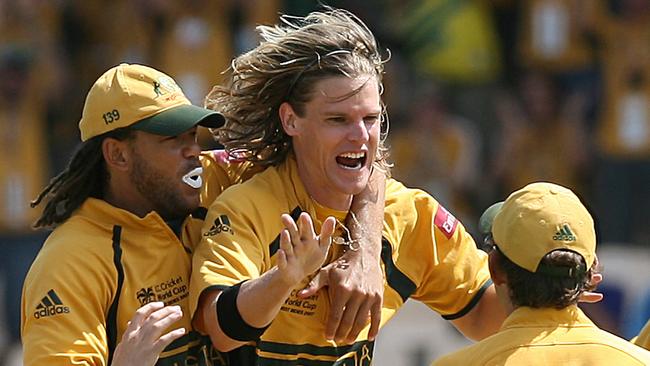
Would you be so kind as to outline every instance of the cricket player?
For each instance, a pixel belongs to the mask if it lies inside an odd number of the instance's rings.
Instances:
[[[592,278],[597,272],[595,227],[592,217],[576,195],[568,189],[551,183],[532,183],[513,193],[503,202],[491,206],[481,218],[481,225],[487,234],[487,241],[493,248],[489,255],[489,268],[498,296],[509,314],[498,333],[479,342],[437,360],[433,366],[460,365],[565,365],[569,366],[578,365],[650,365],[650,352],[599,328],[578,308],[577,303],[583,292],[591,289]]]

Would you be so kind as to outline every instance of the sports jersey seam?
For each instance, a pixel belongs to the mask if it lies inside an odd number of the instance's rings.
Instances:
[[[124,279],[124,270],[121,261],[122,252],[121,247],[121,233],[122,227],[116,224],[113,228],[112,246],[114,254],[113,259],[116,271],[117,271],[117,286],[114,299],[109,308],[109,309],[106,321],[108,350],[108,364],[111,363],[117,342],[117,310]]]
[[[505,352],[514,351],[518,349],[525,348],[547,347],[558,346],[571,346],[594,345],[599,345],[604,346],[617,351],[624,354],[637,361],[643,364],[643,361],[637,357],[619,348],[612,345],[607,344],[598,342],[578,341],[571,342],[565,342],[549,344],[529,344],[513,346],[508,348],[501,351],[486,361],[490,361],[498,357]]]
[[[280,234],[279,233],[269,245],[269,257],[273,257],[273,256],[279,249]],[[290,216],[297,222],[298,219],[302,211],[301,207],[298,205],[291,211]]]

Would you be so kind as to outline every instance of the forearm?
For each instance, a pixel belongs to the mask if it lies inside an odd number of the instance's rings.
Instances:
[[[281,273],[276,266],[257,279],[245,282],[241,287],[237,301],[237,307],[244,321],[251,326],[258,328],[266,327],[277,315],[282,305],[289,296],[291,291],[298,283],[288,280]]]
[[[354,197],[351,209],[352,213],[346,223],[350,229],[352,240],[357,241],[359,249],[354,253],[350,253],[352,258],[358,258],[362,264],[370,263],[371,264],[378,263],[381,252],[381,242],[384,217],[385,195],[385,174],[377,169],[375,169],[365,189]]]
[[[296,284],[290,283],[278,272],[278,267],[275,267],[258,278],[242,283],[236,298],[236,309],[231,309],[232,312],[236,311],[246,325],[255,328],[264,328],[269,325],[278,313],[282,305]],[[199,303],[199,310],[195,319],[195,325],[198,330],[209,335],[214,346],[223,353],[236,348],[246,343],[246,341],[234,339],[232,334],[228,334],[227,325],[220,323],[219,318],[236,319],[236,314],[218,314],[219,302],[225,300],[218,298],[223,295],[223,291],[212,291],[203,295]]]
[[[481,340],[497,332],[500,328],[507,315],[503,306],[499,301],[493,284],[486,290],[477,304],[469,313],[458,319],[452,321],[455,327],[469,339],[477,341]]]

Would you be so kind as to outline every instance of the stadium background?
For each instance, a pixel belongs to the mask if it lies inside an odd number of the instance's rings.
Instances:
[[[377,0],[373,1],[324,1],[331,5],[351,10],[365,21],[392,56],[386,67],[384,98],[390,115],[390,137],[395,178],[431,192],[474,233],[480,210],[530,181],[547,180],[569,186],[586,200],[596,218],[605,280],[601,288],[607,296],[601,304],[584,307],[600,326],[629,339],[650,316],[650,233],[649,205],[650,201],[650,0]],[[314,0],[0,0],[0,239],[0,341],[0,365],[19,363],[18,330],[21,281],[45,234],[30,232],[29,225],[38,213],[27,205],[47,180],[63,168],[78,139],[77,125],[85,96],[93,81],[106,69],[120,62],[146,63],[174,76],[195,104],[199,104],[234,55],[244,52],[257,42],[254,25],[275,23],[279,12],[301,16],[318,7]],[[466,342],[452,327],[416,304],[411,304],[382,332],[376,355],[376,365],[425,365],[438,355],[453,350]],[[201,135],[204,147],[215,147],[206,134]]]

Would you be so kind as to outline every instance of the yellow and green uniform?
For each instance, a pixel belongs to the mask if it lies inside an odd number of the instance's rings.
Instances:
[[[486,255],[477,249],[473,240],[458,221],[425,192],[407,188],[397,181],[389,180],[387,184],[382,253],[381,257],[386,280],[382,317],[382,326],[390,319],[409,297],[422,302],[448,319],[458,318],[472,309],[489,283]],[[276,254],[279,248],[279,234],[283,228],[280,218],[282,213],[289,213],[296,219],[301,211],[309,213],[318,232],[326,216],[335,216],[339,221],[336,235],[341,235],[341,227],[347,212],[333,211],[314,202],[306,192],[298,174],[295,159],[289,158],[284,164],[267,169],[244,183],[230,188],[221,194],[210,208],[202,231],[203,239],[196,249],[193,259],[193,272],[190,290],[190,310],[195,312],[200,293],[211,288],[224,289],[243,281],[257,278],[276,265]],[[371,362],[374,343],[367,340],[368,326],[364,329],[353,343],[335,343],[324,338],[325,320],[328,313],[329,299],[326,291],[322,290],[308,299],[300,299],[292,292],[281,308],[278,315],[258,341],[243,346],[240,351],[252,365],[320,365],[324,363],[365,365]],[[333,245],[325,263],[330,263],[342,253],[341,246]],[[293,289],[298,290],[304,287],[310,280],[311,275]]]
[[[493,365],[560,365],[571,366],[586,365],[601,366],[618,365],[650,365],[650,352],[640,348],[623,339],[598,328],[577,306],[573,305],[559,310],[550,308],[536,309],[528,307],[521,307],[515,310],[504,322],[499,332],[479,342],[439,359],[433,363],[434,366],[459,365],[471,366],[476,365],[486,366]]]
[[[633,339],[632,342],[637,345],[646,349],[650,350],[650,320],[649,320],[641,331],[638,336]]]
[[[209,339],[192,330],[188,304],[190,267],[193,247],[190,235],[193,228],[201,225],[206,209],[199,209],[188,219],[177,225],[167,223],[156,213],[152,212],[142,218],[95,198],[88,198],[72,216],[51,233],[27,275],[23,289],[21,326],[25,365],[109,365],[115,346],[120,341],[129,321],[140,306],[153,301],[162,301],[167,305],[180,305],[184,317],[167,330],[183,327],[189,332],[164,350],[157,365],[226,365],[227,357],[214,350]],[[210,153],[202,155],[205,183],[201,198],[203,202],[211,202],[224,188],[240,181],[247,171],[247,165],[229,161],[223,153]],[[174,232],[174,226],[178,226],[179,234]]]

